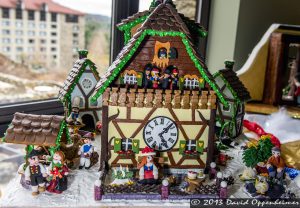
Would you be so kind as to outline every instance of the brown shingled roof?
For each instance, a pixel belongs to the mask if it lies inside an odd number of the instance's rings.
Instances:
[[[94,69],[94,71],[91,67],[91,69],[96,77],[96,79],[99,79],[99,76],[97,72],[96,71],[96,66],[90,60],[86,58],[81,58],[83,59],[78,59],[73,66],[73,67],[68,75],[68,76],[64,82],[64,83],[60,90],[59,91],[58,97],[62,102],[65,96],[69,91],[72,85],[76,79],[79,74],[80,71],[83,66],[83,64],[87,61],[93,65]]]
[[[236,93],[238,97],[241,101],[247,101],[251,99],[250,93],[249,93],[247,89],[244,85],[239,79],[236,73],[231,69],[223,69],[219,71],[220,73],[223,77],[228,83]]]
[[[112,74],[116,67],[121,61],[130,51],[144,30],[149,29],[160,31],[177,31],[182,32],[186,35],[190,45],[194,54],[197,58],[202,66],[209,79],[213,81],[213,77],[207,69],[203,59],[200,54],[196,51],[196,47],[193,42],[190,38],[190,32],[186,25],[175,8],[171,5],[167,3],[162,3],[156,7],[142,25],[137,31],[137,32],[129,41],[123,48],[118,55],[115,60],[110,66],[105,74],[101,78],[97,84],[95,88],[95,94],[103,85],[106,81]]]
[[[39,115],[19,113],[15,113],[11,124],[6,132],[5,138],[5,142],[12,143],[32,145],[55,146],[58,135],[61,125],[64,120],[64,116],[50,115]]]
[[[136,13],[131,16],[127,17],[129,18],[124,19],[118,24],[115,26],[119,27],[123,25],[133,21],[137,19],[146,15],[149,15],[151,13],[150,10],[144,10],[146,11],[138,12]]]

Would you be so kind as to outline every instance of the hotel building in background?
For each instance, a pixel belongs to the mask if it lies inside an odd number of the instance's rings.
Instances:
[[[35,69],[46,68],[69,69],[77,55],[77,49],[84,48],[85,39],[84,32],[84,14],[80,12],[63,6],[50,0],[0,0],[0,53],[6,56],[10,59],[16,62],[25,64]]]

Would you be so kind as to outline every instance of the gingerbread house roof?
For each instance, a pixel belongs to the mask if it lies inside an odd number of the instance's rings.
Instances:
[[[149,35],[152,36],[158,35],[159,36],[177,36],[181,37],[183,42],[185,45],[188,52],[199,71],[203,78],[209,83],[212,88],[220,98],[221,102],[227,105],[227,101],[223,100],[223,95],[220,91],[213,78],[213,77],[208,70],[201,55],[197,52],[196,47],[191,39],[189,30],[185,23],[182,19],[174,6],[168,3],[162,3],[155,8],[135,34],[123,48],[118,55],[115,60],[110,66],[106,72],[101,78],[97,84],[93,96],[94,100],[98,98],[116,77],[117,77],[121,70],[132,57],[145,37]]]
[[[78,81],[85,70],[87,65],[89,65],[89,66],[97,80],[101,79],[100,78],[95,65],[93,62],[86,58],[81,58],[76,61],[73,67],[68,75],[67,79],[65,80],[63,85],[59,91],[58,98],[62,101],[64,101],[67,95],[71,93],[72,93],[77,82]]]
[[[11,143],[31,145],[56,146],[57,140],[64,136],[65,128],[65,122],[63,116],[51,115],[39,115],[19,113],[15,113],[12,121],[7,130],[4,138],[5,142]]]
[[[144,10],[146,11],[139,12],[133,15],[128,17],[127,19],[123,19],[118,25],[117,23],[117,27],[122,31],[127,27],[124,26],[129,25],[130,29],[131,28],[140,23],[145,21],[147,16],[149,16],[153,10],[153,8],[148,9],[150,10]],[[186,25],[190,32],[193,33],[200,35],[200,37],[205,37],[207,36],[207,32],[204,27],[201,26],[200,23],[198,23],[185,16],[184,14],[180,13],[178,13],[181,18]],[[130,22],[130,26],[129,24]]]
[[[146,11],[138,12],[136,13],[131,16],[127,17],[129,18],[123,19],[119,24],[115,25],[120,28],[124,25],[125,25],[131,22],[135,21],[140,18],[146,16],[147,16],[152,12],[149,10],[144,10]]]
[[[224,78],[222,79],[226,82],[225,84],[229,85],[230,88],[231,86],[232,92],[233,94],[242,102],[250,100],[251,98],[250,94],[247,89],[244,85],[239,79],[236,73],[232,69],[226,68],[228,69],[223,69],[219,71],[219,74]]]

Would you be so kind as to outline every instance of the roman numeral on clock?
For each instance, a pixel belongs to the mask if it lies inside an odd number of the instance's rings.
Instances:
[[[147,142],[150,143],[153,141],[153,137],[148,137],[150,138],[146,138]]]

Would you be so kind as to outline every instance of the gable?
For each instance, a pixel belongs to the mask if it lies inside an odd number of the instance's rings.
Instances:
[[[136,33],[123,48],[119,54],[103,76],[102,76],[100,81],[96,85],[92,100],[94,101],[104,92],[106,88],[110,86],[125,67],[129,64],[132,59],[134,59],[138,51],[142,49],[141,45],[146,37],[150,36],[154,37],[156,36],[169,38],[173,38],[175,37],[180,38],[185,50],[188,55],[187,57],[192,61],[193,65],[198,71],[202,77],[210,86],[215,92],[221,102],[225,105],[227,105],[227,101],[225,100],[223,95],[218,87],[214,81],[213,76],[209,73],[202,57],[198,53],[196,47],[193,43],[191,39],[189,30],[185,24],[175,8],[167,3],[163,3],[156,7]]]
[[[132,69],[136,71],[143,72],[146,64],[152,63],[155,53],[155,43],[158,41],[164,43],[170,42],[170,47],[176,49],[177,53],[177,58],[169,58],[169,65],[173,65],[177,67],[179,71],[179,74],[186,74],[197,75],[199,78],[201,75],[199,71],[193,62],[190,58],[180,37],[165,37],[153,36],[149,36],[144,39],[139,48],[132,58],[128,62],[121,71],[120,75],[126,70],[132,70]]]
[[[67,99],[68,100],[70,100],[72,92],[73,92],[78,82],[82,75],[86,70],[91,71],[93,75],[97,81],[100,79],[95,65],[91,60],[84,58],[76,61],[68,76],[59,92],[58,98],[63,102]]]

